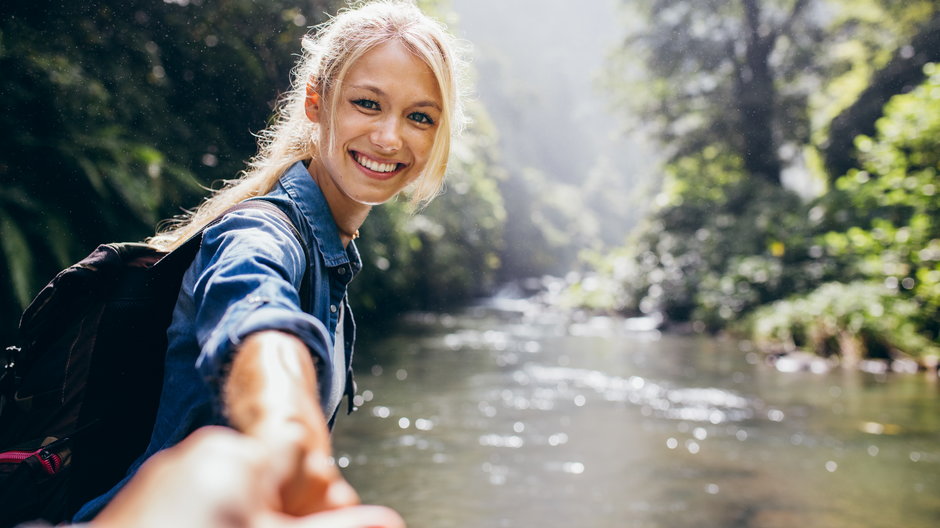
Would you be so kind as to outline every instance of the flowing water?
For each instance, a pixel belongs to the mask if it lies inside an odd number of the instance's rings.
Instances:
[[[358,346],[359,412],[338,419],[334,442],[336,459],[365,502],[384,504],[399,510],[411,528],[544,527],[940,527],[940,391],[935,374],[874,374],[836,369],[823,373],[777,371],[741,342],[694,336],[676,336],[643,329],[643,322],[604,318],[579,319],[522,301],[487,304],[449,315],[415,315],[380,338]]]

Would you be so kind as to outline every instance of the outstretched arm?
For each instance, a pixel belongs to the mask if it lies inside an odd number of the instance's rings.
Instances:
[[[281,455],[276,462],[285,465],[277,471],[286,476],[281,482],[280,495],[282,511],[295,515],[301,515],[358,504],[358,496],[350,485],[344,481],[332,462],[329,429],[318,401],[317,378],[312,358],[305,344],[293,335],[276,331],[263,331],[249,335],[239,347],[225,385],[223,395],[226,412],[233,427],[259,440]]]

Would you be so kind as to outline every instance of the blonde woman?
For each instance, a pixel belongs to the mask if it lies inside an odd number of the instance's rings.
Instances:
[[[192,215],[148,240],[156,246],[170,250],[236,203],[261,196],[284,210],[303,240],[303,246],[279,216],[259,208],[236,210],[204,231],[201,248],[184,278],[170,328],[163,392],[150,445],[133,466],[128,477],[104,495],[86,504],[75,517],[78,522],[93,519],[148,457],[179,442],[200,426],[223,423],[254,437],[281,454],[290,474],[280,487],[279,509],[294,516],[356,504],[359,498],[330,462],[329,431],[343,396],[353,397],[351,364],[355,331],[345,288],[362,266],[354,241],[371,208],[407,191],[416,205],[438,194],[447,162],[451,136],[461,123],[457,82],[460,65],[453,39],[442,26],[406,1],[376,1],[343,11],[305,39],[290,93],[281,102],[274,123],[260,135],[259,152],[242,176],[208,199]],[[309,286],[301,287],[306,272]]]

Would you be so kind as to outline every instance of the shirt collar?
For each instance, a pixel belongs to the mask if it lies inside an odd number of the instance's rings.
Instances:
[[[344,248],[341,241],[338,229],[327,202],[322,192],[307,170],[303,163],[299,161],[291,166],[281,177],[281,183],[287,193],[298,208],[308,224],[318,250],[323,255],[326,265],[332,267],[350,264],[353,272],[357,272],[361,267],[360,255],[355,245],[352,241]]]

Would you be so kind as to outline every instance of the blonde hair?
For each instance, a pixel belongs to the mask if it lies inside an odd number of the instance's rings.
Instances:
[[[304,108],[307,85],[313,83],[326,101],[326,108],[333,109],[339,103],[340,91],[335,89],[342,81],[354,62],[374,47],[396,39],[428,65],[437,80],[442,100],[442,113],[425,169],[410,189],[412,205],[417,206],[430,202],[441,190],[448,161],[451,139],[464,125],[460,88],[464,66],[456,40],[441,23],[423,14],[411,0],[378,0],[358,3],[340,11],[336,16],[316,27],[302,41],[303,52],[293,71],[291,89],[278,103],[272,124],[258,134],[259,149],[239,178],[226,181],[224,186],[209,197],[195,210],[168,222],[148,243],[164,250],[171,250],[231,206],[252,197],[263,195],[273,189],[282,174],[295,162],[317,157],[319,126],[308,118]],[[330,131],[336,130],[331,121],[327,126]],[[335,113],[329,111],[329,121]]]

